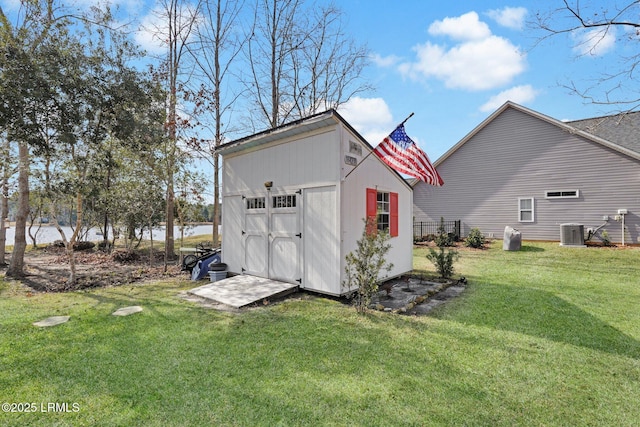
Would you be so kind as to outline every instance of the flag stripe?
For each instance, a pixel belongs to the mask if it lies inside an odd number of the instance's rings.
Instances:
[[[380,159],[398,172],[414,177],[435,186],[442,186],[444,183],[437,171],[433,166],[425,152],[418,147],[405,133],[403,125],[400,125],[373,150]]]

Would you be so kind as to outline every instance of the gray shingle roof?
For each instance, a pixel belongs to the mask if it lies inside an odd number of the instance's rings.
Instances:
[[[587,132],[620,146],[638,153],[640,153],[640,112],[630,112],[607,116],[567,122],[567,124],[583,131]]]

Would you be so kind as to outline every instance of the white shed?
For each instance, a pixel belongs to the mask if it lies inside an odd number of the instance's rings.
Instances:
[[[401,176],[386,165],[374,154],[369,155],[373,148],[334,109],[292,123],[231,142],[219,148],[223,159],[222,198],[222,257],[231,273],[253,275],[298,284],[300,288],[331,295],[342,295],[351,291],[342,287],[345,276],[345,256],[356,248],[356,242],[362,236],[365,216],[376,216],[379,228],[388,228],[391,235],[388,257],[394,266],[385,276],[394,277],[412,271],[412,189]]]

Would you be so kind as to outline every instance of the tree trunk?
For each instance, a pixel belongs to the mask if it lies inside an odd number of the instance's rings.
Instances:
[[[76,262],[75,258],[74,245],[76,242],[80,231],[82,227],[83,213],[83,198],[81,193],[76,193],[76,226],[74,232],[71,237],[68,243],[66,243],[67,253],[69,259],[70,273],[68,281],[69,284],[74,284],[76,281]]]
[[[8,201],[9,191],[8,184],[10,173],[9,169],[10,167],[8,160],[3,166],[2,171],[2,183],[0,187],[0,266],[6,265],[5,253],[6,249],[6,225],[5,221],[8,216]],[[9,148],[9,144],[8,140],[5,140],[7,155],[8,157]]]
[[[20,277],[24,275],[24,255],[26,247],[26,225],[29,212],[29,171],[30,167],[29,150],[27,143],[23,142],[18,144],[19,148],[18,192],[18,209],[16,217],[15,232],[15,241],[10,264],[6,274],[7,276]]]

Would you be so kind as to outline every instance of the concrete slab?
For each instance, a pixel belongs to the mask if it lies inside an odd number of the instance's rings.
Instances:
[[[258,302],[267,298],[272,298],[284,295],[296,291],[299,285],[248,275],[238,275],[204,285],[190,290],[188,293],[204,298],[213,300],[232,307],[239,308]]]
[[[70,320],[70,316],[53,316],[37,322],[33,323],[34,326],[41,327],[48,327],[55,326],[60,324],[65,323]]]
[[[112,313],[112,315],[117,316],[126,316],[143,311],[143,308],[139,306],[131,306],[127,307],[121,308]]]

